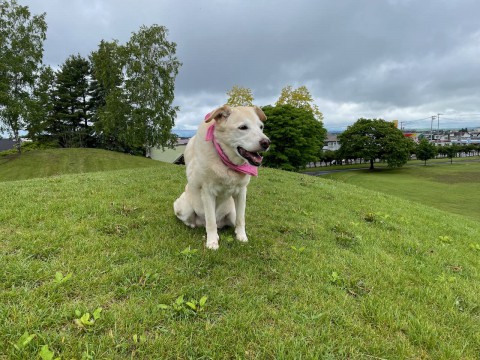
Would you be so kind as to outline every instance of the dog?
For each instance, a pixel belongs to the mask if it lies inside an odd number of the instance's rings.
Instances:
[[[263,159],[259,152],[267,151],[270,146],[270,139],[263,133],[264,123],[267,118],[263,111],[257,106],[249,107],[232,107],[225,105],[209,113],[200,125],[196,134],[189,141],[184,152],[187,180],[185,190],[174,203],[174,211],[177,217],[189,227],[205,227],[207,235],[206,248],[216,250],[219,246],[219,238],[217,229],[227,226],[234,226],[237,240],[244,242],[248,241],[245,226],[245,217],[247,186],[250,181],[251,176],[256,176]]]

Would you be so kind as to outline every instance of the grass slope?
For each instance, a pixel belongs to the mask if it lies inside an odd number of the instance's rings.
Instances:
[[[172,203],[183,190],[185,182],[184,168],[166,164],[147,168],[82,174],[0,183],[0,359],[36,358],[44,345],[60,358],[203,358],[288,359],[292,358],[361,359],[383,358],[476,359],[480,351],[480,258],[479,223],[466,218],[375,192],[328,180],[261,168],[259,178],[252,179],[248,194],[247,226],[250,242],[245,245],[233,240],[232,229],[221,231],[220,248],[217,252],[204,250],[204,229],[188,229],[173,216]],[[198,303],[203,296],[209,297],[201,308]]]
[[[153,166],[157,166],[158,162],[145,158],[98,149],[74,148],[76,149],[56,149],[32,151],[21,154],[21,156],[12,155],[5,157],[0,157],[0,181],[20,180],[66,174],[71,174],[87,172],[106,171],[131,168],[139,168]]]
[[[467,216],[480,222],[480,161],[471,161],[456,162],[452,164],[444,163],[433,163],[427,166],[414,166],[397,169],[383,169],[373,172],[366,170],[333,173],[325,176],[327,178],[337,180],[366,188],[401,197],[405,199],[429,205],[439,209]]]

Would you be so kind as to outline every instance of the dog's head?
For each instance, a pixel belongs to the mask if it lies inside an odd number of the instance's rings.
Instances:
[[[213,120],[216,122],[216,134],[217,140],[221,145],[223,150],[230,154],[234,154],[240,158],[255,166],[259,166],[263,159],[259,152],[267,151],[270,145],[270,141],[267,136],[263,133],[264,123],[267,118],[261,109],[257,106],[249,107],[232,107],[225,105],[218,108],[209,115],[205,120],[207,123]]]

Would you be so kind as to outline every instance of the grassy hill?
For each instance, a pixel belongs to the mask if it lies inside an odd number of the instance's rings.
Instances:
[[[145,158],[109,151],[98,149],[92,149],[77,148],[73,149],[54,149],[25,152],[21,156],[11,155],[0,158],[0,181],[20,180],[43,177],[67,174],[72,174],[88,172],[107,171],[123,169],[148,167],[153,166],[158,166],[158,162]]]
[[[204,249],[204,229],[188,229],[174,217],[172,203],[183,190],[185,179],[183,167],[159,163],[149,167],[58,176],[0,183],[0,358],[11,359],[35,358],[42,349],[62,358],[204,358],[286,359],[295,358],[356,359],[477,359],[480,352],[480,256],[479,223],[465,217],[358,187],[309,176],[261,168],[259,178],[252,179],[249,189],[247,211],[247,230],[250,242],[244,245],[234,240],[232,229],[221,230],[220,248],[217,252]],[[95,156],[87,150],[83,153],[90,157]]]

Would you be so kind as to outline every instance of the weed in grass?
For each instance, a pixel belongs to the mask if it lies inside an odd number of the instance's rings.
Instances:
[[[390,215],[379,212],[373,213],[375,212],[369,212],[365,214],[363,218],[366,222],[374,223],[376,222],[381,223],[385,223],[390,217]]]
[[[451,237],[447,236],[439,236],[438,239],[444,244],[451,244],[452,242],[452,241]]]
[[[43,360],[60,360],[60,357],[54,358],[55,351],[50,350],[48,345],[43,345],[38,355]]]
[[[95,309],[92,315],[88,312],[83,314],[83,316],[81,310],[77,310],[76,309],[75,314],[78,318],[74,319],[74,323],[81,329],[86,330],[90,329],[95,323],[95,322],[101,318],[101,313],[103,309],[100,307],[96,309]]]
[[[337,286],[341,286],[341,288],[344,284],[344,279],[335,271],[331,271],[333,272],[329,275],[328,279],[331,284]]]
[[[300,253],[301,253],[305,251],[305,247],[297,247],[292,245],[292,246],[289,247],[293,250],[295,251],[293,252]]]
[[[37,335],[35,334],[30,334],[27,332],[25,332],[17,341],[17,342],[13,344],[14,348],[19,351],[21,351],[27,347]]]
[[[437,277],[437,281],[441,283],[454,283],[456,281],[456,277],[452,276],[449,276],[445,274],[442,274]]]
[[[188,246],[188,247],[181,251],[180,254],[181,255],[185,258],[188,259],[192,258],[196,253],[197,255],[198,249],[192,249],[191,246]]]
[[[480,251],[480,244],[476,243],[470,243],[469,245],[470,249],[474,250],[475,251]]]
[[[61,271],[57,271],[55,274],[55,280],[54,280],[56,284],[61,284],[66,282],[72,278],[72,273],[70,273],[64,276]]]
[[[185,295],[180,295],[171,305],[163,304],[158,305],[158,308],[165,311],[170,311],[171,317],[178,319],[183,319],[191,317],[196,317],[201,315],[204,311],[207,299],[207,296],[204,296],[197,301],[196,299],[192,298],[187,301],[184,299]]]

